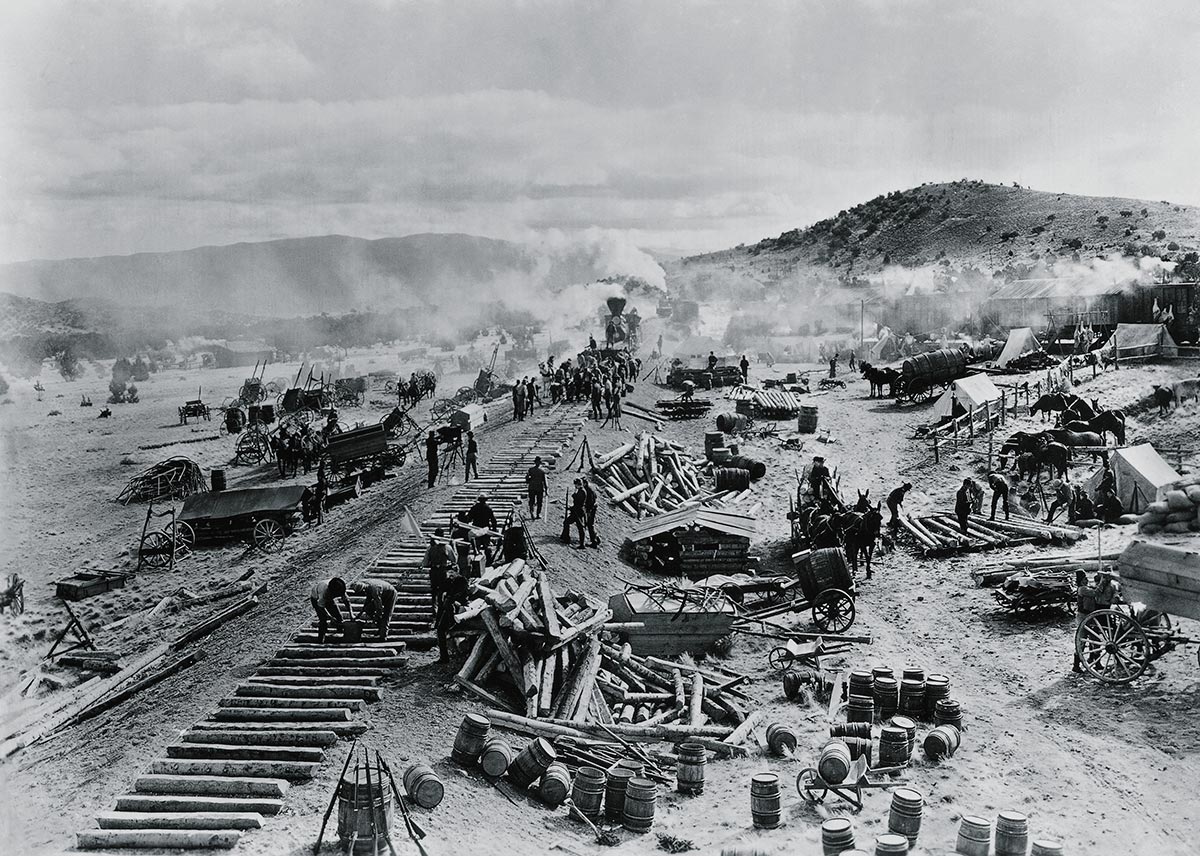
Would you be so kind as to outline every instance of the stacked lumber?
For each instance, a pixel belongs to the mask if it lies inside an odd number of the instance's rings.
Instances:
[[[983,563],[970,573],[979,586],[995,585],[1003,582],[1016,573],[1027,571],[1034,572],[1070,572],[1073,576],[1074,570],[1083,570],[1090,575],[1102,570],[1115,572],[1121,551],[1111,551],[1099,555],[1093,554],[1072,553],[1048,555],[1034,555]]]
[[[473,640],[467,660],[454,679],[460,687],[491,706],[531,716],[557,717],[570,721],[584,721],[599,699],[595,686],[600,657],[599,631],[612,617],[611,610],[592,607],[582,595],[570,594],[560,600],[554,596],[548,575],[519,560],[486,569],[471,585],[472,600],[455,616],[456,634]]]
[[[625,444],[596,459],[593,472],[605,487],[611,502],[637,518],[673,510],[705,496],[700,484],[700,474],[698,464],[679,444],[655,434],[644,432]]]
[[[801,399],[797,393],[786,389],[778,388],[769,389],[740,385],[728,393],[727,398],[736,401],[750,401],[756,415],[767,418],[789,418],[798,414],[801,406]]]
[[[1161,532],[1177,534],[1200,531],[1200,474],[1184,478],[1168,486],[1161,494],[1164,498],[1149,504],[1145,513],[1138,517],[1138,532],[1144,534],[1153,534]]]
[[[1010,547],[1030,543],[1073,543],[1085,537],[1085,531],[1075,526],[1040,523],[1030,518],[1004,520],[992,520],[980,515],[969,515],[966,535],[962,533],[955,515],[951,513],[940,513],[919,518],[904,515],[900,517],[900,524],[912,537],[922,555],[933,557]]]
[[[704,418],[714,404],[709,398],[687,398],[665,399],[656,401],[656,410],[666,418],[674,421],[700,418]]]

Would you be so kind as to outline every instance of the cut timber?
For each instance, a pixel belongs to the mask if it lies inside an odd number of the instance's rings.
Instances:
[[[205,729],[191,730],[183,733],[180,738],[185,743],[226,745],[331,747],[338,742],[338,734],[331,730],[278,728],[257,730],[225,730],[218,726]]]
[[[290,664],[269,663],[256,670],[255,677],[306,677],[314,680],[318,678],[335,679],[340,683],[345,677],[368,678],[378,678],[388,674],[388,670],[382,668],[362,667],[335,668],[324,666],[314,666],[290,665],[297,661],[285,661]]]
[[[151,829],[214,830],[257,829],[262,827],[262,814],[246,812],[126,812],[117,811],[101,813],[95,818],[100,829]]]
[[[319,667],[332,670],[336,668],[348,668],[353,669],[355,673],[361,673],[361,669],[364,663],[369,663],[370,670],[379,670],[384,673],[389,670],[404,668],[408,665],[408,656],[383,657],[373,658],[369,660],[362,660],[355,658],[327,658],[315,661],[301,657],[295,657],[278,655],[268,664],[273,667],[298,667],[311,672],[314,667],[305,664],[319,663]]]
[[[364,686],[331,684],[294,686],[249,681],[238,686],[235,691],[236,696],[265,698],[326,699],[354,699],[372,702],[379,701],[379,688]]]
[[[361,735],[368,729],[365,723],[356,721],[277,722],[231,721],[211,722],[207,721],[196,723],[192,726],[194,731],[242,731],[250,733],[261,731],[273,731],[278,729],[309,730],[316,732],[333,732],[340,737]]]
[[[347,675],[337,675],[330,677],[315,677],[306,675],[292,676],[275,676],[256,674],[247,680],[255,684],[266,684],[289,687],[355,686],[360,687],[375,687],[378,682],[378,677],[363,677]]]
[[[212,713],[211,718],[220,721],[267,722],[310,722],[314,721],[327,722],[346,721],[350,720],[350,712],[344,707],[330,707],[306,709],[284,709],[253,707],[244,708],[220,708]]]
[[[225,759],[183,759],[169,758],[152,761],[151,774],[192,776],[247,777],[294,781],[312,779],[321,762],[279,760]]]
[[[208,796],[131,794],[118,797],[116,809],[120,811],[149,812],[252,812],[264,815],[275,815],[282,809],[284,802],[280,799]]]
[[[318,764],[324,760],[324,750],[317,747],[289,746],[248,745],[210,743],[183,743],[167,746],[167,754],[168,758],[193,759],[223,759],[253,761],[294,761]]]
[[[352,711],[361,711],[366,704],[360,699],[319,698],[274,697],[270,696],[236,696],[222,699],[217,703],[222,707],[233,708],[244,708],[249,707],[287,709],[297,710],[302,709],[325,708],[329,709],[340,708]]]
[[[242,834],[238,831],[232,830],[118,829],[85,830],[77,833],[77,847],[84,850],[122,848],[173,849],[230,849],[236,846]]]
[[[242,796],[282,798],[289,786],[287,780],[252,777],[184,775],[150,774],[139,776],[134,784],[136,792],[142,794],[179,794],[213,796]]]
[[[388,647],[360,646],[293,646],[281,649],[276,653],[276,658],[285,658],[319,660],[342,660],[348,657],[358,660],[371,661],[399,656],[407,647],[402,644],[388,643]]]

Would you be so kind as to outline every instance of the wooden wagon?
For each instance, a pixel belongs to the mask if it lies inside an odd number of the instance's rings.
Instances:
[[[897,402],[921,403],[929,400],[955,380],[965,376],[967,372],[967,358],[965,352],[956,348],[943,348],[935,351],[919,354],[905,360],[901,367],[901,376],[895,386]]]
[[[211,417],[210,407],[199,399],[186,401],[179,409],[179,417],[181,425],[187,425],[189,419],[194,418],[210,421]]]
[[[668,585],[651,588],[631,588],[622,593],[612,595],[608,604],[613,613],[613,621],[628,627],[619,631],[619,636],[630,643],[636,654],[669,657],[684,653],[703,654],[720,638],[729,634],[737,616],[734,606],[724,594],[718,590],[686,589]]]
[[[330,472],[334,474],[373,470],[383,472],[390,468],[402,466],[405,462],[407,455],[406,447],[402,444],[389,442],[389,433],[384,423],[377,423],[329,435],[326,455]]]
[[[1179,635],[1172,625],[1171,616],[1200,620],[1200,551],[1137,540],[1127,547],[1118,561],[1122,604],[1090,613],[1080,623],[1075,636],[1076,651],[1084,669],[1093,676],[1112,683],[1129,683],[1143,674],[1150,663],[1182,644],[1200,644],[1200,639]]]
[[[311,500],[311,490],[304,486],[290,485],[265,488],[251,488],[194,494],[186,499],[177,520],[191,529],[197,542],[245,539],[264,552],[275,552],[281,549],[285,540],[303,522],[303,506]]]

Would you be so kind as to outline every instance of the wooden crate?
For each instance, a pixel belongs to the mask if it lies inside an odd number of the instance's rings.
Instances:
[[[85,572],[79,572],[74,575],[56,582],[56,596],[63,600],[78,601],[101,594],[110,590],[125,587],[126,577],[121,574],[97,574]]]
[[[1200,552],[1146,541],[1135,540],[1125,550],[1118,561],[1122,593],[1125,601],[1141,603],[1147,607],[1170,615],[1200,620]]]

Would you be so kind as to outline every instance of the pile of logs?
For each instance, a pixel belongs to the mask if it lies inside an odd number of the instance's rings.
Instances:
[[[801,402],[799,395],[786,389],[764,389],[744,385],[740,385],[729,392],[727,397],[734,401],[750,401],[755,415],[765,418],[790,418],[799,413]]]
[[[664,399],[656,401],[656,410],[666,418],[674,421],[701,418],[705,417],[714,404],[709,398],[687,398]]]
[[[1039,570],[1035,571],[1019,571],[1009,576],[993,594],[1000,605],[1010,611],[1027,613],[1047,609],[1060,609],[1072,606],[1077,598],[1073,572],[1065,570]]]
[[[637,518],[675,509],[703,496],[697,463],[679,444],[655,434],[647,432],[637,435],[635,439],[596,459],[593,472],[606,488],[611,502]]]
[[[934,557],[1008,547],[1029,543],[1073,543],[1085,537],[1085,531],[1075,526],[1041,523],[1030,518],[1014,518],[1010,520],[991,520],[987,517],[973,514],[969,516],[966,535],[962,533],[955,515],[951,513],[940,513],[916,519],[905,514],[900,517],[900,523],[912,537],[922,555]]]
[[[582,595],[570,593],[560,599],[554,595],[547,573],[535,570],[520,559],[487,569],[471,583],[472,600],[455,616],[455,635],[475,638],[468,658],[454,679],[458,685],[490,706],[535,717],[553,717],[575,722],[585,720],[594,709],[608,709],[595,684],[600,657],[600,630],[612,617],[611,609],[594,609]]]
[[[1068,572],[1073,574],[1076,569],[1084,570],[1090,577],[1100,570],[1115,571],[1121,551],[1114,551],[1098,555],[1094,552],[1089,555],[1077,553],[1059,554],[1045,556],[1034,555],[979,564],[970,574],[979,586],[998,585],[1014,575],[1021,572],[1046,573]]]

